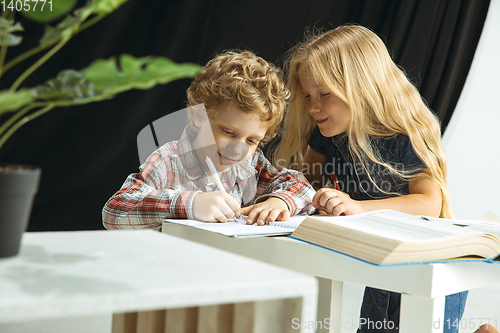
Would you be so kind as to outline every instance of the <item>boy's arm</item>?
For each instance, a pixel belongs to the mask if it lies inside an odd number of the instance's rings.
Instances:
[[[175,184],[175,176],[169,159],[165,160],[160,153],[154,153],[142,167],[141,172],[129,175],[121,189],[112,196],[105,205],[102,212],[103,225],[107,229],[138,229],[149,228],[160,229],[164,218],[192,218],[192,203],[194,198],[200,191],[182,190],[182,184]]]
[[[258,173],[257,186],[256,203],[261,202],[273,197],[282,199],[287,205],[291,215],[312,209],[311,203],[315,192],[312,187],[302,173],[294,170],[286,169],[279,171],[266,159],[260,150],[256,150],[255,154],[259,154],[256,167]]]

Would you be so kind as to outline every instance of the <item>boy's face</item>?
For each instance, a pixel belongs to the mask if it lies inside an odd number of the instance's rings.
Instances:
[[[205,157],[209,156],[219,171],[227,169],[244,161],[253,155],[259,143],[264,137],[268,129],[266,123],[260,119],[260,115],[256,112],[245,113],[235,106],[229,106],[225,112],[218,113],[213,119],[203,121],[199,124],[200,128],[197,136],[193,143],[193,147],[200,162],[206,170]],[[216,148],[212,145],[207,146],[207,142],[212,142],[215,138]]]

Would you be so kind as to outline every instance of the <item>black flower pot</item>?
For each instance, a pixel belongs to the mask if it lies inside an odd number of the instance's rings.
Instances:
[[[41,173],[41,169],[37,167],[24,165],[0,164],[0,258],[10,257],[18,254],[21,240],[23,234],[27,228],[34,198],[37,191]]]

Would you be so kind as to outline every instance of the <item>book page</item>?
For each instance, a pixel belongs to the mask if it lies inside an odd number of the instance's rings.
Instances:
[[[357,215],[333,217],[328,217],[320,216],[314,218],[348,228],[375,235],[394,239],[403,242],[424,242],[433,241],[450,238],[460,235],[489,232],[494,228],[492,227],[476,226],[464,227],[462,222],[458,220],[433,219],[425,217],[412,215],[390,210],[381,210]],[[500,227],[496,232],[500,236]]]
[[[250,236],[275,235],[284,235],[291,234],[308,215],[297,215],[290,217],[290,220],[285,222],[272,222],[267,225],[259,226],[255,223],[251,225],[246,225],[246,216],[241,216],[224,223],[219,223],[201,222],[196,220],[182,219],[167,219],[164,221],[168,222],[190,226],[222,234],[228,236],[233,236],[237,237]]]
[[[475,232],[488,233],[494,235],[500,239],[500,223],[496,222],[485,221],[479,220],[463,220],[441,219],[437,218],[425,217],[427,220],[439,223],[445,223],[456,227],[460,227],[469,231],[470,232]]]

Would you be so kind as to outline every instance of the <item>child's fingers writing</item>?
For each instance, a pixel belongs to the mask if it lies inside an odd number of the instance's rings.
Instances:
[[[319,190],[318,190],[313,198],[312,202],[314,207],[318,208],[325,207],[330,199],[334,197],[336,197],[342,192],[332,189],[327,188],[323,188]]]
[[[321,208],[319,209],[318,210],[318,214],[324,216],[329,216],[333,215],[331,214],[326,210]]]
[[[236,212],[240,209],[240,206],[238,202],[231,196],[228,193],[221,191],[219,192],[224,202],[220,202],[219,209],[220,209],[220,213],[218,216],[214,216],[218,221],[224,223],[228,221],[228,219],[230,219],[236,216]]]
[[[332,213],[332,215],[340,215],[341,212],[342,214],[341,208],[342,210],[341,206],[343,203],[343,198],[339,196],[335,196],[328,198],[325,204],[326,205],[323,205],[327,210],[328,211]]]
[[[329,210],[333,216],[347,215],[345,213],[345,211],[347,208],[345,203],[344,202],[340,202],[331,209],[329,209]]]
[[[196,195],[193,201],[193,214],[196,220],[211,222],[227,222],[227,220],[235,216],[240,207],[239,203],[227,193],[220,191],[212,192],[200,193]]]
[[[349,195],[343,192],[333,189],[326,188],[318,190],[318,191],[313,199],[313,206],[324,211],[318,212],[322,215],[332,215],[336,216],[343,215],[350,215],[356,212],[360,212],[358,207],[359,205],[357,201],[351,199]]]
[[[230,208],[232,212],[235,212],[240,209],[240,205],[238,201],[226,192],[220,192],[223,197],[225,202]]]
[[[218,221],[224,223],[228,221],[228,219],[232,218],[236,216],[235,213],[229,205],[221,205],[223,206],[219,207],[220,211],[215,213],[214,218]]]

